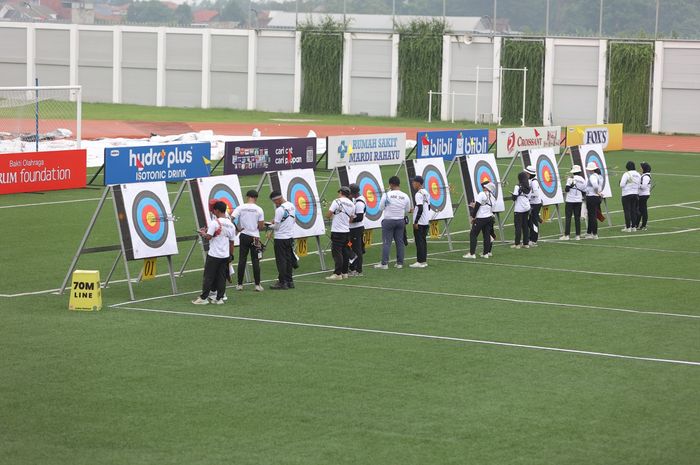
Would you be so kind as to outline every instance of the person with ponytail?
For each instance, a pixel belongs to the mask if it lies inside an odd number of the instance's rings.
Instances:
[[[639,230],[647,230],[648,213],[648,209],[647,205],[652,189],[651,166],[645,162],[641,162],[642,174],[640,179],[638,195],[639,195],[639,213],[637,220],[636,228]]]
[[[529,215],[529,231],[530,247],[536,247],[539,235],[539,226],[541,221],[540,216],[540,211],[543,205],[541,194],[541,188],[540,183],[536,176],[535,168],[531,165],[528,165],[525,170],[528,174],[530,178],[530,190],[529,201],[531,209]]]
[[[521,249],[521,235],[523,240],[522,248],[529,248],[529,222],[528,220],[531,208],[529,197],[531,189],[530,186],[530,178],[528,173],[524,171],[518,174],[518,183],[515,187],[512,194],[512,199],[515,203],[514,212],[515,242],[510,248]]]
[[[631,232],[636,231],[636,227],[639,222],[637,217],[639,213],[638,197],[641,178],[640,174],[636,170],[635,165],[633,161],[628,161],[626,164],[627,171],[623,174],[620,182],[620,186],[622,190],[621,195],[621,199],[624,213],[625,227],[621,232]]]

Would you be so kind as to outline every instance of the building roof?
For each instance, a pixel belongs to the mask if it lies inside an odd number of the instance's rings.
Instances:
[[[203,9],[193,11],[193,23],[208,23],[212,21],[216,17],[220,14],[217,10]]]
[[[48,7],[37,3],[21,0],[12,0],[0,5],[0,19],[40,21],[53,20],[57,19],[57,15],[55,11]]]

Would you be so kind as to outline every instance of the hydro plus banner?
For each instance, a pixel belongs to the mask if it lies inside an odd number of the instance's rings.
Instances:
[[[209,176],[210,172],[210,160],[211,146],[209,142],[204,143],[126,147],[105,148],[104,156],[105,176],[105,185],[125,184],[137,182],[178,181]]]
[[[224,174],[233,174],[242,175],[261,174],[268,171],[277,171],[293,169],[314,169],[316,162],[316,137],[310,138],[291,138],[241,141],[231,141],[226,143],[225,147]]]
[[[382,134],[348,135],[344,136],[328,136],[327,141],[327,168],[331,169],[340,166],[363,164],[395,165],[400,164],[405,160],[406,133],[386,133]]]
[[[484,154],[488,153],[489,145],[489,134],[488,129],[478,129],[476,130],[438,131],[418,132],[416,137],[417,145],[417,158],[433,158],[438,157],[448,160],[452,160],[456,156],[480,154]]]
[[[560,125],[551,127],[502,128],[497,130],[497,158],[513,158],[519,151],[544,148],[552,147],[556,153],[560,153],[561,129]]]
[[[71,150],[36,152],[12,153],[0,154],[0,194],[45,191],[86,187],[86,150],[82,150]]]

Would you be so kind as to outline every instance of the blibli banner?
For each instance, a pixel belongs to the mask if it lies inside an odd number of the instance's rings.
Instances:
[[[211,146],[209,142],[189,144],[161,145],[105,148],[104,158],[105,174],[105,185],[125,184],[137,182],[168,181],[178,181],[209,176],[210,172],[210,160]]]
[[[385,134],[374,134],[331,136],[327,137],[327,168],[331,169],[340,166],[367,164],[393,165],[402,163],[405,159],[406,133],[387,133]]]
[[[617,124],[585,125],[569,126],[567,129],[567,138],[566,145],[570,147],[578,145],[601,144],[604,150],[610,151],[623,149],[623,124],[619,123]]]
[[[484,154],[488,153],[489,145],[489,133],[487,129],[480,129],[476,130],[438,131],[417,132],[417,158],[433,158],[438,157],[448,160],[452,160],[456,156],[480,154]]]

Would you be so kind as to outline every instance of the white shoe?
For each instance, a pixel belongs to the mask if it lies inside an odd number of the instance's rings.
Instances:
[[[622,227],[621,232],[631,232],[631,229],[629,228],[623,228]]]
[[[210,291],[208,298],[208,300],[212,301],[216,300],[217,292],[215,291]],[[227,296],[224,294],[223,300],[227,300]]]
[[[647,227],[642,227],[638,229],[641,231],[647,231]]]
[[[374,267],[376,269],[381,269],[385,270],[388,269],[388,265],[386,264],[385,264],[377,263],[379,264],[375,264]]]
[[[597,239],[599,238],[597,234],[592,234],[594,235],[591,235],[590,239],[598,240]]]
[[[519,244],[514,244],[510,246],[510,248],[515,249],[520,249],[521,247],[521,245]]]
[[[530,248],[530,245],[528,244],[526,244],[521,247],[523,248]]]
[[[426,262],[424,262],[420,264],[421,266],[419,267],[423,268],[427,268],[428,267],[428,263]]]
[[[199,297],[191,302],[196,305],[205,305],[209,304],[209,300],[207,299],[202,299]]]
[[[341,275],[342,277],[342,279],[347,279],[349,278],[349,274],[345,273]]]
[[[359,272],[354,272],[356,273],[352,276],[355,277],[363,277],[363,273]]]
[[[582,236],[579,235],[575,236],[575,240],[579,241],[580,239],[581,241],[581,237]]]
[[[476,259],[476,255],[474,254],[468,254],[470,253],[463,255],[463,258],[468,259]]]
[[[631,230],[631,232],[636,232],[637,230],[637,228],[636,227],[632,227]]]
[[[255,287],[255,291],[258,292],[263,292],[264,290],[264,288],[260,285],[256,285]]]
[[[485,254],[481,254],[480,257],[486,259],[490,258],[491,254],[489,253]]]
[[[342,275],[333,274],[331,275],[326,277],[325,279],[328,280],[341,280],[343,279]]]
[[[571,238],[567,235],[564,235],[559,238],[559,240],[565,241],[563,240],[568,240]],[[580,236],[575,236],[578,237]]]
[[[422,263],[418,262],[412,263],[414,264],[409,265],[410,268],[423,268]]]
[[[211,303],[216,305],[220,305],[224,304],[224,300],[223,298],[219,300],[212,300]]]
[[[403,264],[397,264],[399,263],[395,264],[395,268],[400,269],[404,268],[403,267]]]
[[[236,285],[236,290],[238,291],[242,291],[244,289],[243,286],[244,285]]]
[[[536,247],[538,246],[537,242],[530,242],[530,247]]]

